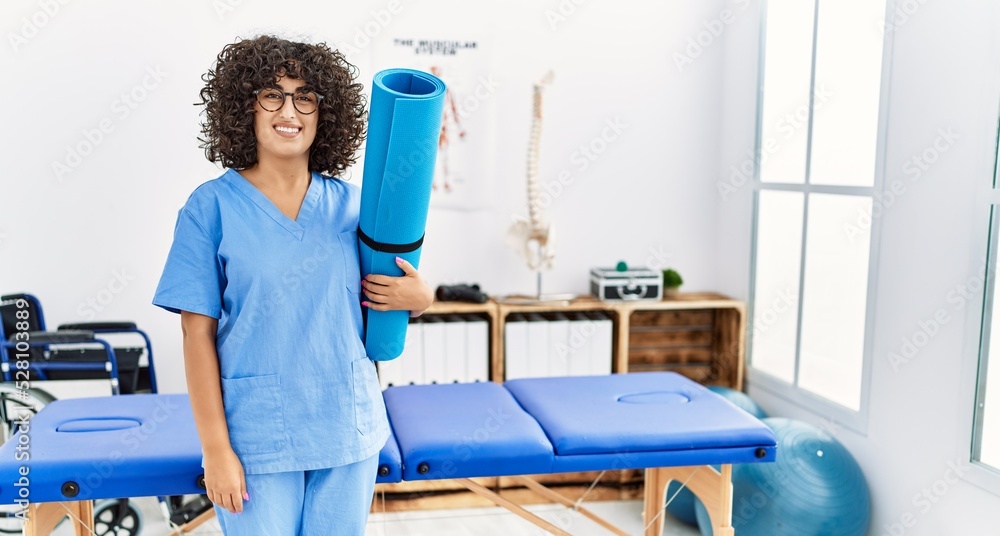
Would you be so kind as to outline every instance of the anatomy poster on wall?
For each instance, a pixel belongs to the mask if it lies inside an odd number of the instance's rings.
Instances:
[[[417,35],[399,35],[377,41],[372,51],[375,71],[391,68],[410,68],[430,73],[441,79],[447,86],[430,207],[460,210],[473,210],[485,208],[489,205],[492,197],[494,158],[493,146],[494,120],[494,94],[498,85],[491,74],[488,45],[481,39],[459,39]]]

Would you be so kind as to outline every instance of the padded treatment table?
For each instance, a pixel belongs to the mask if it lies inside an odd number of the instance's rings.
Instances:
[[[67,515],[74,519],[93,521],[92,500],[100,499],[191,494],[204,493],[201,449],[188,396],[183,394],[131,395],[60,400],[48,404],[24,425],[19,426],[17,435],[0,447],[0,504],[16,504],[29,508],[24,534],[49,534],[57,523]],[[92,535],[93,526],[74,523],[78,534]],[[80,532],[85,526],[92,532]]]
[[[475,483],[469,477],[541,474],[592,470],[645,469],[645,504],[646,534],[661,534],[666,485],[672,480],[684,482],[705,503],[718,536],[731,535],[731,464],[774,461],[777,443],[769,427],[706,388],[673,372],[597,376],[563,377],[510,380],[502,386],[494,383],[452,384],[389,387],[383,394],[403,463],[403,480],[460,479],[467,487],[556,535],[567,533]],[[548,498],[572,507],[576,505],[528,478],[520,477],[519,482]],[[626,534],[581,508],[576,509],[618,534]],[[720,472],[712,468],[712,464],[722,465]]]
[[[617,534],[626,533],[525,475],[594,470],[645,469],[645,535],[661,534],[666,485],[673,479],[684,483],[706,504],[717,536],[733,535],[731,464],[774,461],[776,454],[775,437],[767,426],[715,393],[679,375],[665,372],[513,380],[501,385],[492,382],[391,387],[383,393],[393,432],[379,456],[377,483],[455,478],[469,489],[554,534],[568,533],[473,481],[471,477],[514,476],[518,482],[549,499],[571,507]],[[203,493],[200,447],[186,395],[125,395],[53,402],[31,419],[27,445],[30,462],[17,459],[21,434],[0,447],[0,503],[15,504],[27,490],[31,522],[24,534],[47,534],[68,510],[85,521],[92,513],[89,500],[149,495]],[[16,486],[22,466],[29,467],[30,486]]]

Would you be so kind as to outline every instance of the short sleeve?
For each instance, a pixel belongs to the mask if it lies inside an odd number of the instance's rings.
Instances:
[[[179,213],[175,229],[173,242],[169,252],[163,272],[153,298],[153,304],[175,313],[187,311],[204,315],[219,319],[221,315],[225,280],[218,256],[218,244],[197,221],[185,207]]]

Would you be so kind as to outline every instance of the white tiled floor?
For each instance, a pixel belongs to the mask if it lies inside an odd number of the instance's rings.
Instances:
[[[446,510],[436,510],[371,514],[365,536],[462,536],[467,535],[484,536],[541,535],[545,532],[517,516],[497,507]],[[642,501],[602,501],[585,503],[585,507],[618,526],[629,534],[642,535]],[[585,536],[606,536],[609,532],[583,516],[556,505],[543,504],[529,506],[525,508],[574,535]],[[133,499],[142,513],[144,526],[140,536],[166,536],[170,533],[154,498],[148,498]],[[697,529],[682,524],[667,516],[663,535],[700,536]],[[191,534],[200,535],[221,534],[218,524],[213,519]],[[66,522],[53,534],[57,536],[68,536],[72,534]]]

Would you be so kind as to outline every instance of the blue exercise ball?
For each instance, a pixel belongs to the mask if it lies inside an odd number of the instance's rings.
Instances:
[[[763,419],[769,417],[760,406],[746,394],[740,391],[724,387],[716,386],[711,386],[707,388],[725,398],[737,406],[759,419]]]
[[[681,483],[676,481],[671,481],[667,488],[666,497],[668,501],[666,508],[667,512],[679,521],[694,527],[698,526],[697,518],[695,512],[695,496],[689,489],[685,488],[678,491],[681,487]]]
[[[678,493],[677,492],[681,487],[681,483],[673,480],[668,486],[666,496],[668,500],[667,511],[675,518],[691,526],[698,526],[695,510],[695,496],[689,489],[685,488]],[[729,388],[717,386],[712,386],[707,388],[743,409],[760,420],[767,417],[763,409],[745,393]]]
[[[871,511],[869,490],[861,468],[843,445],[824,432],[806,423],[784,418],[768,418],[763,420],[775,433],[777,440],[777,461],[770,463],[757,463],[734,465],[732,474],[733,484],[732,524],[739,536],[864,536],[867,532]],[[707,511],[702,503],[696,499],[695,510],[699,528],[703,536],[711,536],[713,532]]]

